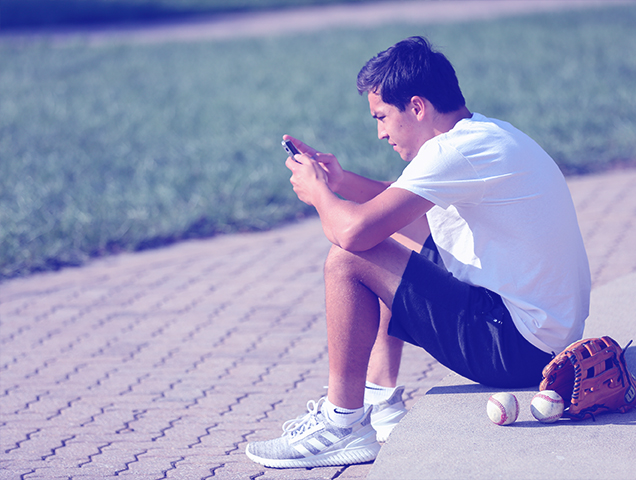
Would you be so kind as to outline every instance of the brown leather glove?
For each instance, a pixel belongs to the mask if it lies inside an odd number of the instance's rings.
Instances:
[[[555,357],[543,370],[543,379],[540,385],[540,390],[554,390],[563,398],[565,407],[569,406],[563,416],[581,420],[589,416],[593,418],[597,414],[615,411],[626,412],[636,406],[636,378],[628,371],[624,356],[624,351],[611,337],[604,337],[581,340],[573,343]],[[631,342],[624,349],[630,346]]]

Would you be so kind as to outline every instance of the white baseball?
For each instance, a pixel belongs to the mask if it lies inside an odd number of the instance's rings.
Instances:
[[[564,403],[562,397],[557,392],[550,390],[545,390],[536,394],[533,398],[531,404],[531,413],[539,422],[546,423],[551,423],[556,421],[562,416],[564,408]]]
[[[500,392],[492,395],[488,401],[487,406],[487,414],[491,421],[498,425],[509,425],[517,420],[519,412],[519,405],[516,397],[512,394],[504,392]]]

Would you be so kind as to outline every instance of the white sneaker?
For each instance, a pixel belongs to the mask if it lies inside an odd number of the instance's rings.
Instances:
[[[366,410],[362,419],[350,427],[340,427],[331,422],[321,410],[325,397],[316,402],[310,400],[307,405],[308,413],[303,416],[286,422],[283,426],[284,434],[280,437],[272,440],[248,443],[245,454],[252,460],[267,467],[280,468],[297,468],[345,465],[368,462],[375,459],[380,449],[376,436],[376,432],[371,425],[370,411]]]
[[[377,440],[380,442],[385,442],[394,428],[407,413],[402,397],[405,387],[403,386],[397,386],[390,398],[372,406],[371,415],[371,423],[377,434]],[[371,404],[365,404],[366,409]]]

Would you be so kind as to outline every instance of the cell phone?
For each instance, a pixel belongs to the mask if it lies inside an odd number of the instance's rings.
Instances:
[[[292,142],[288,140],[283,140],[281,143],[283,147],[290,157],[294,158],[294,155],[299,154],[301,153],[298,150]]]

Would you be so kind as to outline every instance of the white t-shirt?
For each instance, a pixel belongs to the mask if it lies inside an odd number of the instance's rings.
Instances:
[[[459,121],[453,129],[426,142],[392,187],[405,189],[423,197],[436,204],[427,214],[432,235],[447,269],[459,280],[494,291],[501,296],[518,330],[529,342],[545,352],[559,352],[572,342],[581,338],[588,313],[591,282],[588,262],[569,189],[558,167],[546,152],[530,138],[509,124],[474,113],[472,118]]]

